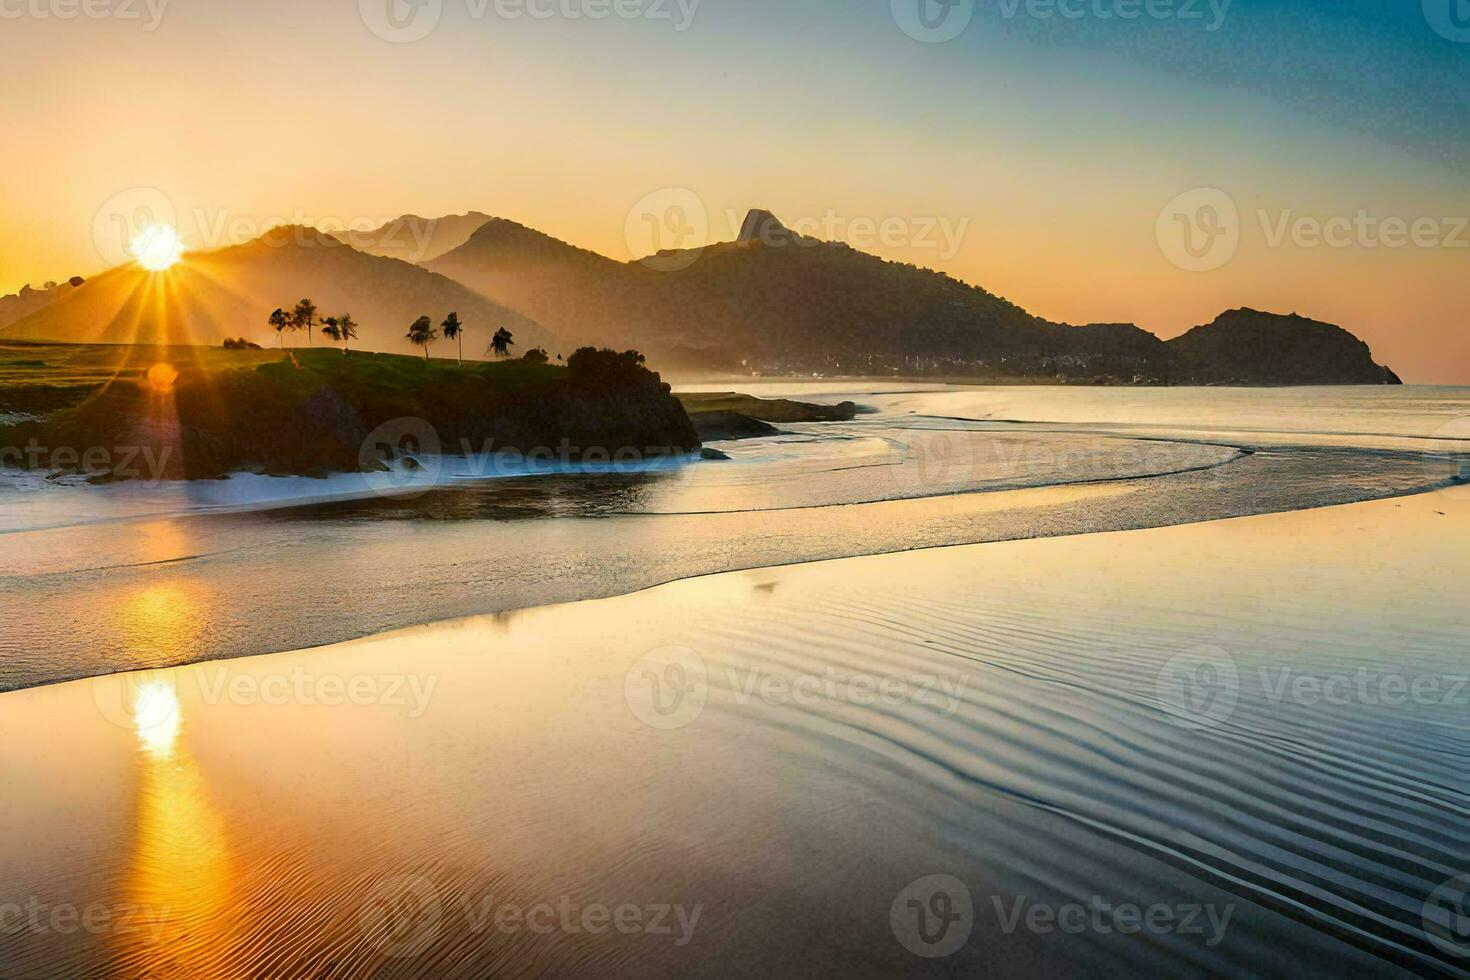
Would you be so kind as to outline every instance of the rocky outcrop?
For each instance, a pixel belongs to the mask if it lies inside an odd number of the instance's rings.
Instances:
[[[1376,364],[1368,345],[1341,327],[1292,314],[1280,315],[1243,308],[1226,312],[1209,324],[1199,326],[1167,343],[1187,364],[1191,378],[1200,382],[1223,384],[1290,385],[1365,384],[1374,385],[1403,383],[1389,368]]]

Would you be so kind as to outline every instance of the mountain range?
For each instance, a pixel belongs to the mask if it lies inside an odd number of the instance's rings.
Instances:
[[[373,255],[396,258],[415,263],[427,263],[464,244],[475,231],[493,218],[488,215],[473,211],[464,214],[430,218],[414,215],[403,215],[369,231],[347,233],[340,236],[355,248]]]
[[[751,210],[736,240],[622,263],[514,222],[474,212],[437,219],[406,215],[370,232],[345,235],[353,244],[299,225],[278,229],[244,245],[190,255],[165,277],[155,278],[132,265],[110,270],[0,330],[3,338],[218,343],[228,335],[275,343],[264,323],[270,310],[309,295],[326,315],[347,310],[364,325],[357,345],[365,349],[406,351],[406,326],[422,313],[437,321],[452,309],[471,327],[469,353],[479,354],[493,329],[504,325],[515,334],[519,352],[539,345],[564,354],[583,346],[640,349],[663,371],[877,375],[890,374],[1164,384],[1399,384],[1393,372],[1375,363],[1367,346],[1343,328],[1298,316],[1235,309],[1168,342],[1129,323],[1062,324],[1043,319],[984,289],[936,272],[793,233],[768,211]]]
[[[355,348],[406,353],[413,349],[404,336],[416,317],[428,314],[436,325],[452,310],[470,327],[467,352],[481,355],[497,327],[505,326],[515,334],[520,349],[556,344],[556,338],[526,317],[424,268],[395,258],[369,255],[311,227],[282,226],[250,242],[213,251],[194,253],[161,276],[131,263],[104,272],[1,330],[0,338],[62,340],[92,343],[200,344],[214,346],[239,335],[268,347],[278,342],[266,319],[276,307],[288,308],[304,297],[314,300],[322,317],[349,311],[360,326]],[[304,347],[306,337],[294,336],[287,343]]]

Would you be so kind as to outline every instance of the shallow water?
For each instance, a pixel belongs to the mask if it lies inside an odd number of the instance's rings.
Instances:
[[[982,413],[993,393],[964,389],[922,393],[872,392],[859,397],[878,411],[851,422],[788,426],[791,435],[725,444],[731,462],[656,464],[631,472],[578,472],[472,478],[488,471],[473,461],[448,462],[441,488],[425,494],[379,494],[358,475],[325,481],[252,479],[189,485],[0,489],[0,544],[0,599],[10,616],[0,643],[0,690],[105,672],[302,648],[460,616],[620,594],[680,578],[729,570],[925,547],[1156,526],[1364,500],[1442,485],[1455,471],[1441,444],[1431,453],[1302,443],[1280,433],[1250,439],[1190,430],[1165,437],[1131,431],[958,420],[962,412]],[[1447,401],[1443,390],[1401,389],[1400,441],[1413,439],[1427,417],[1426,398],[1441,413],[1456,405],[1470,416],[1470,390]],[[1076,413],[1069,400],[1132,397],[1127,389],[999,389],[995,397],[1046,399],[1059,417]],[[934,416],[909,415],[913,398],[922,398]],[[1193,403],[1196,393],[1172,388],[1161,393]],[[299,502],[302,493],[332,496],[331,502]],[[1268,391],[1266,399],[1309,397]]]
[[[31,908],[21,928],[0,932],[0,972],[6,975],[365,976],[801,974],[1440,975],[1470,975],[1470,946],[1453,917],[1470,868],[1470,696],[1461,582],[1470,574],[1470,503],[1453,491],[1336,508],[1154,530],[985,545],[725,574],[620,597],[426,627],[321,650],[82,681],[3,695],[0,736],[27,751],[5,755],[6,784],[27,787],[0,806],[0,908]]]
[[[146,489],[0,488],[0,542],[0,686],[32,688],[0,694],[1,778],[0,857],[0,976],[390,976],[771,974],[1470,975],[1464,902],[1470,871],[1470,667],[1465,651],[1470,488],[1450,486],[1470,398],[1465,389],[1227,394],[1213,416],[1197,410],[1214,392],[1029,389],[911,391],[897,386],[860,397],[878,412],[727,447],[734,460],[616,472],[452,479],[432,493],[384,496],[332,482],[332,500],[288,506],[308,481]],[[843,401],[849,389],[770,390]],[[41,495],[32,511],[5,508],[19,492]],[[1362,399],[1387,400],[1363,424]]]

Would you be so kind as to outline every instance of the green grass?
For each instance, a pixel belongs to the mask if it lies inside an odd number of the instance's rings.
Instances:
[[[239,469],[310,475],[356,470],[368,433],[387,423],[410,418],[429,425],[443,447],[494,445],[525,450],[570,442],[579,447],[663,447],[684,452],[700,444],[686,413],[656,374],[614,352],[578,352],[566,366],[526,361],[469,362],[323,348],[287,351],[237,351],[218,348],[69,348],[52,344],[41,358],[7,352],[11,375],[25,380],[0,387],[0,409],[38,416],[0,426],[0,447],[27,445],[31,439],[50,447],[116,447],[176,442],[175,469],[182,478],[208,478]],[[164,362],[178,373],[167,388],[150,386],[148,370]],[[44,367],[19,367],[16,362],[41,360]]]
[[[350,351],[323,347],[298,350],[230,350],[212,347],[171,347],[140,345],[98,345],[0,341],[0,410],[39,414],[78,405],[111,382],[141,384],[149,369],[160,362],[172,365],[180,373],[180,384],[191,384],[202,377],[239,369],[262,371],[295,390],[326,381],[357,387],[366,394],[376,390],[385,394],[446,383],[454,386],[467,378],[484,379],[508,390],[565,376],[565,368],[516,360],[500,362],[468,362],[461,368],[454,360]],[[306,374],[294,368],[292,358],[306,370]]]
[[[0,409],[26,413],[41,413],[74,406],[111,381],[139,382],[154,364],[164,363],[210,371],[253,366],[283,358],[279,351],[236,351],[219,348],[67,344],[3,340],[0,344]]]

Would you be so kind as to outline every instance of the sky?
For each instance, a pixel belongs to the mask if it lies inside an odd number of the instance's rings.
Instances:
[[[793,228],[958,276],[1058,322],[1131,322],[1168,338],[1241,305],[1343,324],[1412,383],[1470,382],[1470,0],[602,0],[599,0],[0,0],[0,124],[7,135],[0,185],[0,293],[116,265],[125,230],[151,217],[177,224],[190,248],[226,246],[284,222],[363,228],[396,214],[492,213],[620,259],[734,236],[748,208],[769,208]]]

